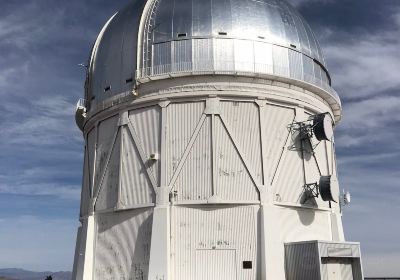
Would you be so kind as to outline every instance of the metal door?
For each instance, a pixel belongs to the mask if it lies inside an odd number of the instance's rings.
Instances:
[[[326,267],[327,275],[327,280],[353,280],[352,263],[351,259],[343,258],[330,258],[322,261],[323,265],[327,266]]]
[[[343,259],[341,263],[341,272],[342,280],[352,280],[354,279],[352,269],[352,263],[350,259]]]
[[[236,265],[236,250],[220,250],[217,249],[213,250],[196,250],[196,280],[237,280]]]
[[[339,262],[333,260],[328,263],[327,264],[328,280],[342,280],[341,277],[341,266]]]

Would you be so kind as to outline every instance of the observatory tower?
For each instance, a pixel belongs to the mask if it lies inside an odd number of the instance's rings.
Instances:
[[[85,87],[85,97],[77,105],[76,120],[85,138],[84,168],[80,215],[73,274],[76,280],[140,279],[145,280],[236,280],[363,279],[359,243],[345,242],[341,218],[342,208],[350,198],[339,194],[333,136],[333,128],[341,119],[340,98],[331,86],[331,80],[319,44],[309,26],[285,0],[136,0],[111,17],[99,34],[90,56]]]

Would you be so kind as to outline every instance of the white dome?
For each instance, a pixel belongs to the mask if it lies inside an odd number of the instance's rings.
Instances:
[[[90,61],[87,99],[97,102],[130,90],[138,83],[142,83],[155,79],[169,78],[181,75],[203,75],[212,74],[280,77],[296,80],[317,86],[330,93],[335,100],[339,99],[330,86],[330,79],[319,44],[309,26],[290,4],[282,0],[138,0],[133,2],[112,17],[105,26],[97,39]]]

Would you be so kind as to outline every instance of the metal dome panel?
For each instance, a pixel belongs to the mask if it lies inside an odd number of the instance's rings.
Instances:
[[[86,99],[91,103],[97,103],[133,89],[135,84],[151,80],[183,75],[202,75],[211,74],[256,76],[271,79],[275,77],[299,81],[321,88],[330,95],[330,103],[340,103],[339,97],[330,85],[330,79],[319,44],[309,26],[297,11],[284,0],[139,0],[132,2],[109,20],[98,37],[92,52],[89,68]]]
[[[330,91],[330,79],[320,47],[308,24],[304,20],[285,0],[262,0],[258,1],[246,0],[153,0],[147,13],[143,36],[143,47],[141,51],[142,60],[139,65],[137,78],[142,81],[155,76],[184,73],[203,74],[210,72],[214,74],[262,74],[280,76],[307,82]]]
[[[98,36],[93,49],[89,64],[88,87],[89,92],[86,98],[91,101],[99,102],[127,90],[132,88],[135,76],[137,56],[138,34],[140,21],[146,0],[133,1],[127,6],[112,17],[106,24]]]

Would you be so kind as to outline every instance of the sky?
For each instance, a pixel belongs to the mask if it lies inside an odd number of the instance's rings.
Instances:
[[[34,270],[72,270],[73,258],[78,220],[83,157],[83,137],[73,121],[76,101],[83,96],[85,69],[77,65],[86,62],[92,45],[103,24],[113,13],[126,4],[129,0],[0,0],[0,232],[0,268],[16,267]],[[343,120],[337,128],[335,138],[341,187],[351,192],[353,201],[344,211],[343,220],[346,240],[361,242],[365,276],[400,276],[400,113],[400,0],[290,0],[308,21],[320,41],[332,77],[333,85],[341,97],[343,105]]]

